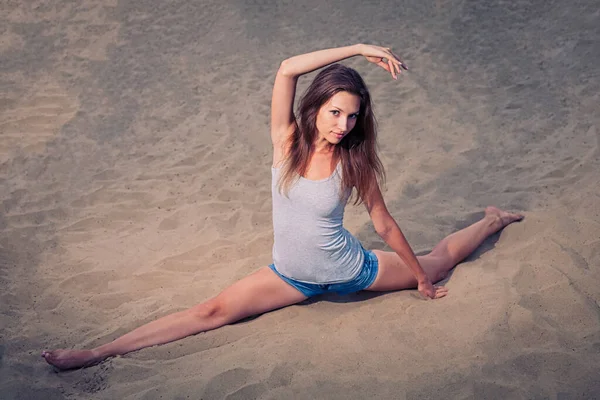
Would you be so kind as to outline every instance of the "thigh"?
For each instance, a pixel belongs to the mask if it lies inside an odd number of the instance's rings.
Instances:
[[[219,306],[223,308],[230,321],[235,321],[250,316],[259,314],[300,302],[308,298],[284,281],[271,270],[267,267],[263,267],[252,274],[238,281],[219,294],[214,300]]]
[[[417,282],[415,277],[409,268],[395,252],[389,252],[377,250],[373,250],[378,259],[379,268],[378,269],[378,274],[373,284],[366,289],[370,291],[389,291],[407,289],[413,289],[417,287]],[[445,260],[444,258],[430,255],[426,255],[417,257],[421,266],[433,282],[438,281],[438,271],[442,269]]]

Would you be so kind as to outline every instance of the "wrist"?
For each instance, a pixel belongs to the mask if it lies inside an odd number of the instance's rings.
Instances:
[[[358,56],[359,55],[363,55],[363,52],[364,44],[360,43],[353,45],[353,46]]]

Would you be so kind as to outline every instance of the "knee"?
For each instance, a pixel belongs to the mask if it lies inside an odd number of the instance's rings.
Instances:
[[[424,268],[432,283],[436,283],[447,278],[449,271],[455,266],[454,262],[451,257],[449,257],[446,255],[436,255],[432,253],[422,258],[422,264],[421,264]]]
[[[432,283],[437,283],[445,279],[448,275],[448,271],[444,270],[439,270],[435,272],[433,277],[432,278]]]
[[[433,258],[441,271],[442,275],[441,279],[444,279],[446,277],[447,271],[453,268],[458,264],[459,260],[458,256],[451,251],[445,246],[441,246],[434,249],[427,255]]]
[[[227,318],[227,309],[223,303],[218,298],[214,298],[201,304],[192,307],[189,311],[195,318],[203,320],[218,320]]]
[[[443,246],[441,242],[438,246],[434,247],[432,251],[426,255],[429,256],[434,257],[440,259],[447,259],[451,258],[451,255],[447,246],[444,245]]]

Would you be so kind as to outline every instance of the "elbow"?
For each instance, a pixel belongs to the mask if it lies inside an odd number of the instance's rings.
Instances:
[[[397,225],[395,221],[386,209],[384,213],[378,213],[373,219],[374,227],[376,232],[383,240],[387,242],[387,238],[392,234]]]
[[[387,224],[379,227],[375,227],[376,233],[385,241],[386,241],[390,234],[393,228],[393,226]]]
[[[286,77],[292,77],[296,76],[292,71],[292,70],[289,59],[287,59],[282,61],[279,68],[278,73],[279,74]]]

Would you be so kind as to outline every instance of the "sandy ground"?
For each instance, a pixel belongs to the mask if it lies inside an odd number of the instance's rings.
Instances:
[[[600,399],[600,8],[597,1],[352,1],[327,4],[317,1],[98,1],[34,0],[26,2],[3,1],[0,8],[0,392],[2,399],[316,398],[323,399],[371,398]],[[88,369],[57,373],[38,356],[43,349],[97,346],[159,316],[194,305],[269,262],[272,242],[270,188],[269,99],[279,61],[297,53],[358,42],[391,45],[411,69],[395,83],[384,72],[357,58],[346,62],[360,71],[372,91],[379,121],[381,153],[389,177],[385,199],[418,254],[427,251],[446,235],[476,220],[488,204],[526,213],[526,221],[508,227],[457,268],[448,281],[449,297],[432,303],[417,299],[416,292],[319,298],[211,332],[111,360]],[[363,207],[348,207],[345,225],[370,248],[383,248]],[[300,81],[301,92],[310,79]]]

